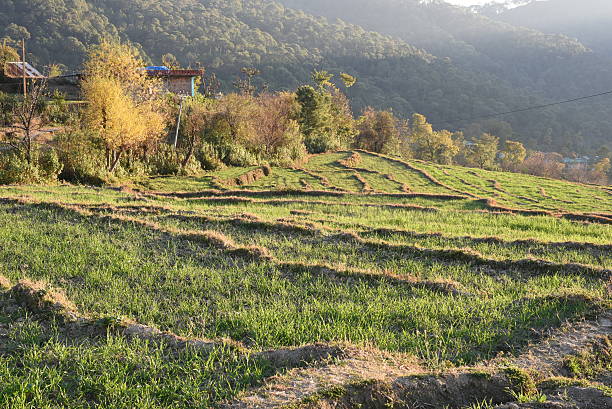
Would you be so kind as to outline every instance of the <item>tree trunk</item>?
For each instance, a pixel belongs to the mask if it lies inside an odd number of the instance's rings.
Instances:
[[[32,158],[32,146],[30,132],[29,130],[26,130],[26,159],[28,164],[31,164]]]
[[[116,154],[112,164],[111,165],[110,169],[109,167],[109,172],[112,173],[116,168],[122,155],[122,151],[117,151]]]
[[[185,168],[185,167],[188,163],[193,155],[195,150],[195,141],[192,140],[189,146],[188,152],[187,153],[184,159],[181,164],[181,168]]]

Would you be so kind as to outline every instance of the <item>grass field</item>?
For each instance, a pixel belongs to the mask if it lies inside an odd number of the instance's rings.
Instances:
[[[525,364],[515,368],[512,363],[563,327],[598,321],[609,314],[612,261],[612,188],[568,183],[529,176],[411,162],[361,151],[317,155],[296,169],[273,168],[272,173],[240,187],[222,185],[255,168],[226,170],[198,178],[156,177],[125,188],[93,188],[78,186],[0,186],[0,275],[5,288],[0,294],[0,408],[90,408],[321,407],[334,401],[337,407],[357,407],[356,399],[367,391],[372,401],[383,400],[382,385],[394,385],[396,407],[415,407],[410,379],[436,376],[452,389],[456,371],[486,372],[477,394],[459,399],[422,407],[485,408],[512,401],[542,400],[542,391],[552,383],[571,395],[576,385],[610,396],[610,368],[596,359],[595,345],[610,353],[607,322],[575,337],[582,341],[561,349],[549,373]],[[511,371],[533,371],[533,389],[501,388],[505,393],[491,392],[498,380],[512,383]],[[588,360],[591,371],[572,371],[569,359]]]

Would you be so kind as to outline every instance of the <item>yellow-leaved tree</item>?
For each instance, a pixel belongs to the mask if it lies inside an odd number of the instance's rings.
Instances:
[[[159,100],[159,83],[155,80],[147,77],[143,62],[134,48],[128,45],[110,41],[104,41],[90,50],[84,73],[82,88],[84,98],[87,104],[84,114],[86,127],[98,136],[106,148],[106,162],[108,172],[114,172],[124,152],[137,150],[157,140],[163,135],[166,128],[166,119]]]
[[[415,157],[417,159],[444,164],[452,164],[454,158],[460,150],[453,138],[453,135],[448,130],[434,131],[432,125],[428,123],[426,117],[420,114],[414,114],[410,126],[410,133],[409,138],[412,146],[411,147]]]

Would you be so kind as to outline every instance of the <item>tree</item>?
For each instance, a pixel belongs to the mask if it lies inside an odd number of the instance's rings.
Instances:
[[[473,141],[471,145],[469,145],[467,160],[469,165],[478,167],[484,169],[492,169],[495,167],[495,163],[498,151],[499,142],[499,138],[490,134],[486,133]]]
[[[355,147],[369,151],[387,154],[397,153],[399,150],[401,131],[401,125],[399,120],[389,111],[377,111],[372,108],[367,108],[358,122],[357,128],[358,132],[354,143]]]
[[[9,116],[9,127],[11,130],[8,134],[6,140],[2,142],[15,150],[25,157],[28,164],[32,163],[34,148],[34,139],[37,135],[39,130],[45,125],[44,106],[47,84],[46,79],[36,81],[30,88],[26,97],[19,101],[15,101]]]
[[[4,78],[4,70],[7,62],[20,61],[22,60],[18,53],[15,49],[8,45],[6,39],[5,39],[0,47],[0,78]]]
[[[284,92],[276,95],[270,94],[265,94],[257,97],[258,112],[255,123],[255,129],[254,138],[249,142],[265,157],[270,157],[277,156],[282,149],[293,152],[287,159],[295,160],[300,158],[295,155],[303,156],[303,138],[300,132],[298,121],[297,122],[300,108],[296,100],[295,94]]]
[[[169,53],[162,55],[162,65],[170,69],[180,69],[180,64],[177,59],[173,54]]]
[[[234,86],[239,90],[242,95],[251,96],[255,94],[256,88],[253,84],[253,78],[261,73],[259,69],[253,68],[245,67],[241,69],[242,77],[235,82],[234,81]]]
[[[566,166],[562,161],[563,157],[556,153],[546,153],[537,151],[535,152],[530,152],[524,162],[522,168],[525,173],[540,176],[551,178],[560,179]]]
[[[590,182],[594,183],[605,184],[609,183],[609,177],[612,167],[610,159],[606,157],[597,162],[593,167],[590,173]]]
[[[527,152],[525,148],[522,143],[515,141],[509,141],[509,140],[505,142],[504,147],[500,152],[501,164],[503,169],[512,171],[516,171],[526,158]]]
[[[353,76],[350,75],[346,73],[341,73],[340,76],[342,81],[345,86],[345,87],[349,88],[353,86],[357,81],[357,79]]]
[[[187,101],[185,111],[182,128],[182,132],[185,137],[182,144],[186,145],[186,152],[180,166],[184,168],[192,158],[206,131],[209,127],[216,113],[214,101],[206,99],[196,98],[192,98]]]
[[[102,139],[107,151],[107,171],[114,172],[122,156],[126,151],[135,149],[143,145],[146,141],[158,139],[165,129],[165,119],[158,104],[157,94],[159,82],[149,79],[142,68],[144,64],[133,47],[115,42],[102,41],[101,45],[91,48],[84,72],[85,78],[82,84],[83,96],[88,103],[84,113],[86,126]]]
[[[326,71],[321,71],[315,70],[312,75],[312,79],[319,88],[322,89],[327,86],[332,86],[331,80],[333,77],[333,75]]]
[[[301,131],[305,137],[305,145],[310,153],[319,153],[339,149],[350,144],[355,133],[353,116],[346,96],[334,87],[330,89],[322,86],[316,89],[311,86],[301,86],[296,93],[297,100],[300,105],[299,123]],[[320,74],[322,79],[325,75]]]
[[[449,131],[443,130],[438,132],[434,131],[432,125],[428,123],[426,117],[420,114],[414,114],[411,121],[409,138],[412,152],[415,156],[415,158],[442,164],[451,164],[459,149],[453,140],[452,135]]]

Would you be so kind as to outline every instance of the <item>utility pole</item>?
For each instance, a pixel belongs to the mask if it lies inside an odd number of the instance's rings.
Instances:
[[[180,104],[178,117],[177,122],[176,131],[173,145],[176,150],[178,143],[178,137],[180,128],[180,124],[182,115],[183,107],[183,103],[185,98],[184,96],[180,96]]]
[[[23,83],[23,87],[24,101],[27,97],[27,90],[26,69],[26,58],[25,43],[25,39],[22,39],[22,71]]]

